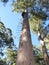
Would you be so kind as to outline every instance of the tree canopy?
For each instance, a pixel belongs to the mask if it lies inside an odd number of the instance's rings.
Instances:
[[[4,24],[1,22],[0,23],[0,50],[3,48],[8,47],[12,48],[13,45],[14,47],[14,41],[12,36],[12,32],[10,28],[6,28]]]

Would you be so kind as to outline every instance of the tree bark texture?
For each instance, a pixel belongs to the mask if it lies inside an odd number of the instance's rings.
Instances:
[[[23,17],[22,32],[21,33],[19,46],[18,52],[16,65],[35,65],[33,52],[31,39],[30,31],[28,18],[28,14],[26,12]]]

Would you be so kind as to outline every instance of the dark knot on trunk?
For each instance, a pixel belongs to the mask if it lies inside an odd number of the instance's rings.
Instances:
[[[27,13],[28,12],[22,12],[22,16],[23,18],[26,17]]]

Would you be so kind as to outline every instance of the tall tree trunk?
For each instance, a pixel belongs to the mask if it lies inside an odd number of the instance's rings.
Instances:
[[[22,13],[23,19],[22,32],[21,34],[19,46],[17,58],[17,62],[16,65],[35,65],[34,61],[33,48],[32,50],[31,38],[29,26],[28,16],[27,12],[24,12]]]
[[[46,65],[49,65],[49,57],[47,51],[44,40],[41,36],[40,32],[38,32],[38,37],[42,47],[43,54]]]

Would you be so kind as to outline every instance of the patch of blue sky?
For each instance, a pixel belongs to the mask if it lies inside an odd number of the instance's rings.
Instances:
[[[12,31],[14,39],[14,42],[18,48],[20,38],[21,30],[22,27],[21,26],[20,22],[22,22],[22,20],[21,13],[18,13],[12,12],[12,7],[11,4],[10,6],[8,2],[5,8],[2,4],[1,2],[0,7],[0,18],[1,20],[8,29],[9,27]],[[40,45],[39,40],[38,42],[38,37],[34,34],[31,32],[31,36],[33,45],[37,45],[36,46]]]

